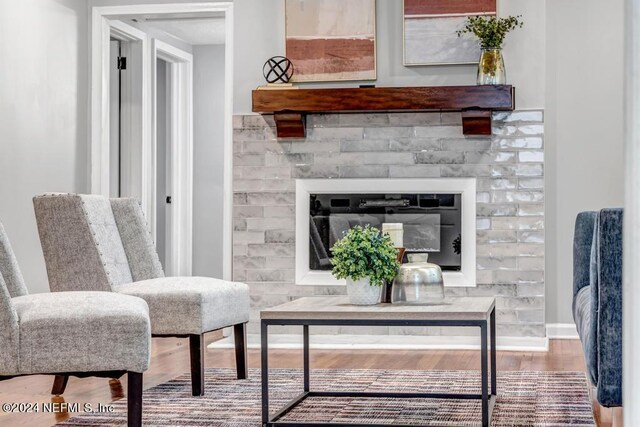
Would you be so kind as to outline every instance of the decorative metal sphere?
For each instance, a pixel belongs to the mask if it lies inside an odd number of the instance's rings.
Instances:
[[[274,56],[266,61],[263,67],[263,74],[268,84],[269,83],[288,83],[293,75],[294,69],[292,62],[288,58],[281,56]]]

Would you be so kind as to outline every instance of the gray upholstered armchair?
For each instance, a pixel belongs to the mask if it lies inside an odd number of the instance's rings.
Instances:
[[[68,376],[87,377],[92,376],[116,378],[128,373],[128,426],[142,426],[142,373],[148,369],[150,356],[150,327],[147,304],[143,300],[131,296],[100,292],[66,292],[29,295],[11,247],[3,228],[0,223],[0,349],[0,381],[26,375],[43,374],[57,374],[63,380],[54,382],[53,394],[57,394],[64,389]]]
[[[596,396],[599,403],[605,407],[622,406],[622,287],[623,213],[622,209],[604,209],[598,212],[583,212],[578,215],[575,226],[574,243],[574,254],[573,315],[583,347],[589,378],[597,390]]]
[[[111,199],[94,195],[52,194],[35,197],[34,204],[40,237],[52,291],[88,290],[109,291],[140,297],[148,303],[153,336],[189,337],[190,341],[192,388],[193,395],[204,395],[204,333],[233,326],[236,346],[236,360],[238,379],[247,378],[246,345],[246,324],[249,320],[249,289],[246,284],[201,277],[165,277],[139,202],[130,198]]]

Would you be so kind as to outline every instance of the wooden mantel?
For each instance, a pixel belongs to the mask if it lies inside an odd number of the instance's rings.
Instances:
[[[512,111],[515,107],[514,93],[515,89],[509,85],[498,86],[462,86],[351,88],[255,90],[252,92],[253,112],[264,114],[274,114],[278,138],[301,138],[306,135],[305,126],[306,114],[315,113],[407,112],[442,111],[462,111],[462,123],[464,135],[492,135],[492,111]]]

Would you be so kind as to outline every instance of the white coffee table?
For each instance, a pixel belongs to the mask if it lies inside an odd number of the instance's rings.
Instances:
[[[288,422],[281,419],[305,399],[313,396],[332,397],[430,398],[442,399],[478,399],[482,401],[482,426],[489,426],[496,395],[495,299],[491,297],[483,298],[453,298],[440,305],[403,305],[381,304],[370,306],[360,306],[350,305],[346,297],[338,296],[327,297],[306,297],[268,309],[261,311],[262,402],[262,426],[304,426],[326,424],[309,422],[299,423]],[[481,340],[481,394],[436,393],[354,392],[310,391],[309,339],[309,327],[313,325],[354,326],[436,326],[479,327]],[[303,392],[271,417],[269,413],[268,335],[268,327],[272,325],[299,325],[303,327]],[[491,391],[489,392],[489,368],[488,364],[489,336],[491,347],[491,366],[490,373]],[[364,425],[339,423],[340,426],[355,425]],[[380,427],[388,425],[368,424],[367,425]]]

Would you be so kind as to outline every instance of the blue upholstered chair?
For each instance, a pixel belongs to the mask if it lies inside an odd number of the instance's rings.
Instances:
[[[623,209],[604,209],[598,212],[583,212],[578,215],[575,226],[574,243],[574,254],[573,315],[583,347],[589,379],[597,389],[596,397],[599,403],[607,407],[622,405],[622,244]]]

